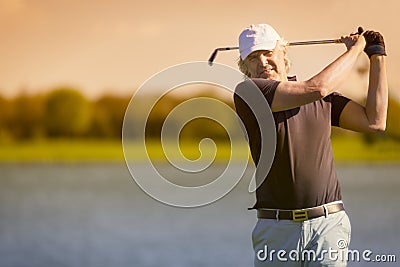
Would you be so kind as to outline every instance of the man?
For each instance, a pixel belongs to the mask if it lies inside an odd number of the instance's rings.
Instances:
[[[264,96],[273,114],[276,128],[276,150],[271,169],[261,185],[257,188],[255,209],[257,209],[258,220],[252,234],[255,266],[346,266],[346,259],[351,230],[350,223],[343,206],[340,186],[336,174],[330,139],[331,125],[359,132],[379,132],[385,130],[387,109],[388,93],[385,58],[386,54],[382,35],[377,32],[369,31],[341,37],[348,50],[311,79],[304,81],[296,81],[287,77],[289,63],[286,52],[286,43],[269,24],[251,25],[243,31],[239,38],[240,57],[239,64],[241,71],[252,79],[238,85],[236,90],[253,90],[258,87]],[[336,92],[351,71],[358,57],[364,50],[370,60],[368,95],[365,107],[341,95]],[[236,93],[234,97],[236,111],[246,127],[251,154],[256,165],[259,164],[261,137],[260,130],[251,108]],[[254,83],[257,87],[249,86]]]

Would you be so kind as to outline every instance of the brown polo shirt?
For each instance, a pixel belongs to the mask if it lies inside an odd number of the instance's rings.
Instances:
[[[336,172],[330,138],[331,134],[331,126],[339,126],[339,118],[342,111],[349,99],[337,93],[333,93],[323,99],[292,109],[273,113],[277,135],[275,156],[270,170],[264,181],[256,190],[257,201],[254,207],[259,208],[295,209],[319,206],[334,201],[341,200],[341,191]],[[236,111],[244,124],[248,135],[251,153],[256,166],[259,161],[261,137],[259,127],[252,111],[248,106],[236,93],[234,99]],[[258,78],[253,80],[268,102],[271,105],[279,81]],[[249,87],[250,91],[255,88]]]

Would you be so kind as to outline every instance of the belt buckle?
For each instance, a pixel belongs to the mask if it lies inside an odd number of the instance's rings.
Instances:
[[[300,222],[308,220],[308,214],[307,210],[292,210],[292,213],[293,221]]]

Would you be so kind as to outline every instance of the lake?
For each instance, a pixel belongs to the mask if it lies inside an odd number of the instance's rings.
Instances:
[[[253,258],[250,235],[256,221],[256,212],[246,210],[254,203],[254,195],[247,193],[249,173],[228,195],[216,202],[206,206],[197,208],[176,208],[161,203],[148,196],[137,186],[123,163],[101,163],[75,164],[0,164],[0,266],[41,267],[52,266],[112,266],[165,267],[202,266],[252,266]],[[368,249],[375,254],[393,254],[400,261],[399,243],[400,210],[398,206],[400,202],[400,165],[367,165],[340,165],[337,170],[342,186],[344,200],[352,225],[352,238],[350,249],[362,251]],[[350,262],[348,266],[382,266],[377,263]],[[384,263],[383,266],[398,266],[396,263]],[[140,171],[146,176],[148,171],[144,166]],[[215,173],[221,172],[221,168],[216,167]]]

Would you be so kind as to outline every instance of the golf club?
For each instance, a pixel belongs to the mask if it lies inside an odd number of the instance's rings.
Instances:
[[[311,45],[318,44],[334,44],[341,43],[343,42],[339,39],[332,39],[330,40],[321,40],[307,41],[293,42],[289,42],[288,45],[289,46]],[[217,53],[220,51],[236,50],[240,48],[238,47],[219,47],[221,48],[216,48],[211,55],[208,61],[209,65],[211,66],[216,57]]]
[[[339,39],[329,39],[327,40],[318,40],[308,41],[290,42],[289,41],[288,46],[295,46],[306,45],[325,44],[336,44],[341,43],[343,42]],[[240,48],[238,47],[222,47],[220,48],[216,48],[211,55],[208,61],[208,63],[211,67],[213,63],[213,62],[215,59],[218,52],[218,51],[222,51],[235,50]],[[363,32],[363,28],[362,27],[358,27],[358,29],[357,33],[354,33],[351,35],[356,34],[360,34]]]

